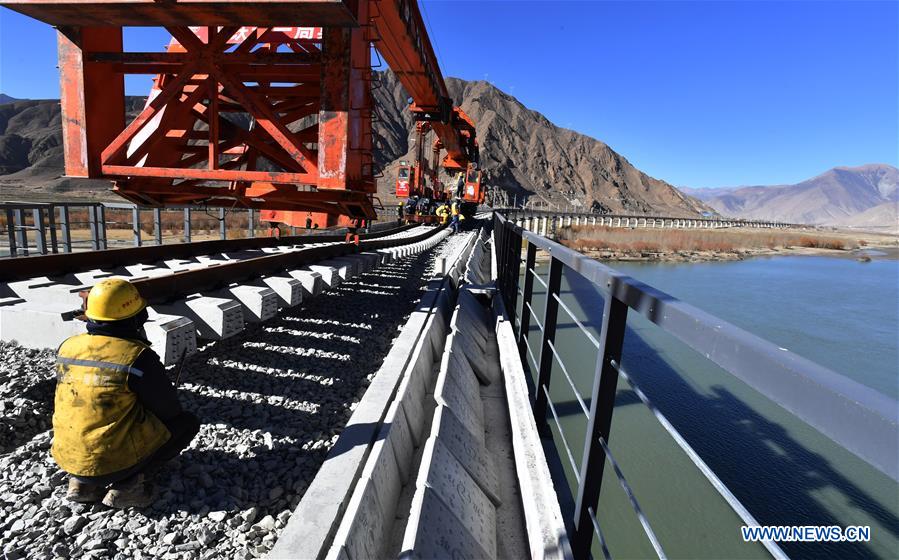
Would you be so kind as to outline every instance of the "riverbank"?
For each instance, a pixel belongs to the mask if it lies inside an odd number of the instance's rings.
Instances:
[[[677,230],[616,228],[592,226],[575,226],[561,229],[558,233],[559,242],[592,258],[603,260],[639,262],[687,262],[736,261],[759,256],[789,255],[824,256],[862,260],[879,259],[899,259],[899,234],[837,230],[826,231],[811,229],[798,231],[762,230],[747,228],[735,228],[711,230]]]

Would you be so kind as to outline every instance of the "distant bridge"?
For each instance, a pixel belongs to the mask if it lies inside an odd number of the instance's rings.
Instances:
[[[761,229],[790,228],[802,228],[807,226],[776,221],[750,220],[715,217],[702,218],[690,217],[676,217],[656,215],[636,215],[614,214],[579,213],[531,210],[506,208],[497,210],[503,213],[518,226],[526,230],[545,236],[556,228],[575,225],[591,225],[595,226],[659,228],[674,229],[714,229],[738,227]]]

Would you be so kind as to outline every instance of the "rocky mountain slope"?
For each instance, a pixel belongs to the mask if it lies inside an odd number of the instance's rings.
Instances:
[[[899,200],[899,169],[888,164],[870,164],[857,167],[837,167],[808,180],[793,185],[757,186],[722,189],[683,189],[704,201],[723,215],[762,219],[774,219],[797,223],[832,225],[896,225]]]
[[[484,81],[467,81],[451,78],[447,82],[452,98],[475,120],[481,151],[481,166],[488,172],[488,185],[537,206],[551,204],[629,213],[657,213],[680,216],[696,215],[710,209],[699,201],[685,195],[669,184],[644,174],[604,143],[573,131],[557,127],[539,113],[528,109],[517,100]],[[53,100],[23,101],[0,104],[0,187],[4,198],[66,195],[103,197],[108,186],[103,182],[66,179],[62,177],[63,161],[59,104]],[[392,202],[397,161],[411,156],[414,124],[406,107],[408,96],[393,74],[388,71],[378,74],[379,86],[375,92],[378,115],[374,130],[377,143],[376,162],[382,170],[378,191],[385,202]],[[130,113],[141,103],[141,98],[130,98]]]
[[[582,208],[634,213],[655,212],[671,215],[696,215],[710,209],[698,201],[685,195],[669,184],[644,174],[601,141],[554,125],[540,113],[528,109],[516,99],[484,81],[471,81],[449,78],[447,84],[451,97],[476,123],[482,167],[490,174],[488,184],[518,198],[537,206],[552,203],[562,206],[572,205]],[[381,153],[378,162],[385,171],[379,190],[385,196],[393,189],[396,162],[412,156],[411,133],[414,128],[409,112],[404,110],[408,96],[392,73],[386,72],[379,75],[381,87],[376,93],[378,105],[384,110],[384,122],[376,129]]]

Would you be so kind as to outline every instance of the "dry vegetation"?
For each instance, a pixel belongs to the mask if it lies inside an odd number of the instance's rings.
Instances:
[[[636,229],[617,228],[602,226],[573,226],[559,230],[559,242],[577,251],[607,251],[626,254],[700,252],[727,253],[757,250],[774,250],[798,247],[840,250],[856,249],[861,243],[850,240],[807,232],[794,232],[779,230],[728,229],[708,230]]]

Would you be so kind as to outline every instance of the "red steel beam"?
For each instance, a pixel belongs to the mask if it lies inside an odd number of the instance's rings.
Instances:
[[[122,28],[92,27],[77,28],[62,28],[58,30],[58,54],[59,58],[62,120],[67,125],[63,127],[63,141],[66,174],[73,177],[87,177],[98,178],[102,175],[100,152],[125,128],[124,113],[124,77],[102,64],[90,62],[91,51],[113,52],[122,50]]]
[[[356,3],[350,0],[256,0],[252,1],[198,0],[4,0],[3,5],[11,9],[55,26],[176,26],[185,25],[218,26],[228,25],[270,27],[283,25],[287,22],[314,22],[318,25],[329,27],[354,27],[357,23],[352,6]]]

